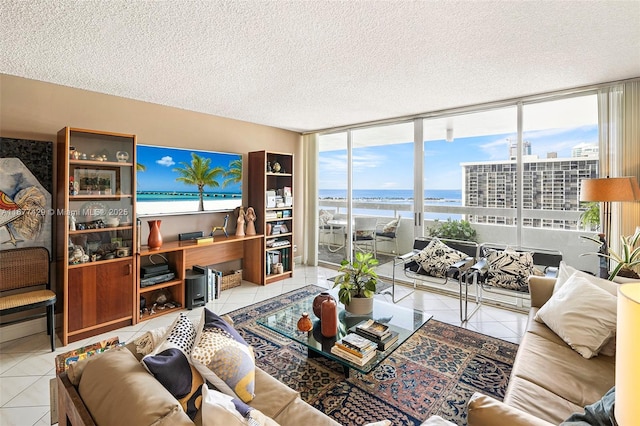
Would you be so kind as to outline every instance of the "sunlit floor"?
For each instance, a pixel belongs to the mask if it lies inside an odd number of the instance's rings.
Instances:
[[[128,342],[151,329],[171,324],[178,313],[163,316],[144,322],[70,344],[66,347],[59,347],[52,354],[46,332],[0,344],[0,424],[4,426],[15,425],[19,426],[38,425],[51,425],[49,381],[55,377],[54,359],[57,354],[113,336],[118,336],[120,340]],[[296,265],[294,277],[265,286],[258,286],[244,281],[241,286],[224,291],[219,299],[206,305],[209,309],[221,314],[312,284],[329,288],[333,283],[327,280],[338,274],[334,269]],[[527,318],[526,314],[483,305],[479,310],[463,327],[518,344],[524,332]],[[434,319],[460,326],[458,298],[423,290],[417,290],[397,304],[422,310],[433,315]],[[187,311],[190,317],[199,318],[203,308]],[[386,300],[391,301],[391,295],[378,295]]]

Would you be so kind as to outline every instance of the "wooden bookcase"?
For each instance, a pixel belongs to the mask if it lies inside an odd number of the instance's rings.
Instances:
[[[136,135],[64,127],[58,132],[57,143],[57,198],[56,231],[57,257],[56,261],[58,294],[63,314],[61,338],[63,345],[134,323],[136,271],[136,259],[135,194]]]
[[[294,260],[294,207],[293,203],[294,185],[294,154],[268,151],[249,152],[249,205],[255,209],[257,218],[255,222],[257,233],[265,235],[261,256],[262,284],[264,285],[293,276]],[[278,270],[281,263],[282,271]]]

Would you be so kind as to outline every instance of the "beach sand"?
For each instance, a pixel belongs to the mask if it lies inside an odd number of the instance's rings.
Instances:
[[[136,205],[137,216],[145,216],[169,214],[194,213],[198,211],[199,200],[195,199],[196,200],[180,201],[138,201]],[[234,199],[210,200],[204,199],[204,210],[210,212],[229,211],[234,209],[242,204],[242,199]]]

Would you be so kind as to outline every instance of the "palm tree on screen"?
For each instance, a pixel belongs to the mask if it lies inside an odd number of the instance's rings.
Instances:
[[[227,186],[234,183],[240,183],[242,180],[242,159],[238,159],[232,161],[229,165],[229,170],[225,174],[226,179],[223,183],[223,187]]]
[[[183,162],[178,163],[183,167],[174,168],[173,171],[177,172],[180,176],[176,178],[176,181],[182,182],[188,185],[196,185],[199,193],[199,204],[198,211],[204,211],[204,189],[206,185],[215,188],[220,186],[216,178],[220,175],[224,175],[224,171],[221,167],[211,168],[210,165],[211,160],[208,158],[204,158],[192,152],[192,159],[190,164]]]

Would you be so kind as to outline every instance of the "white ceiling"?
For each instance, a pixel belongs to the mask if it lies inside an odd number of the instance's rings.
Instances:
[[[298,131],[309,131],[493,101],[640,76],[640,1],[516,1],[215,1],[24,1],[0,0],[0,72],[7,74]]]

